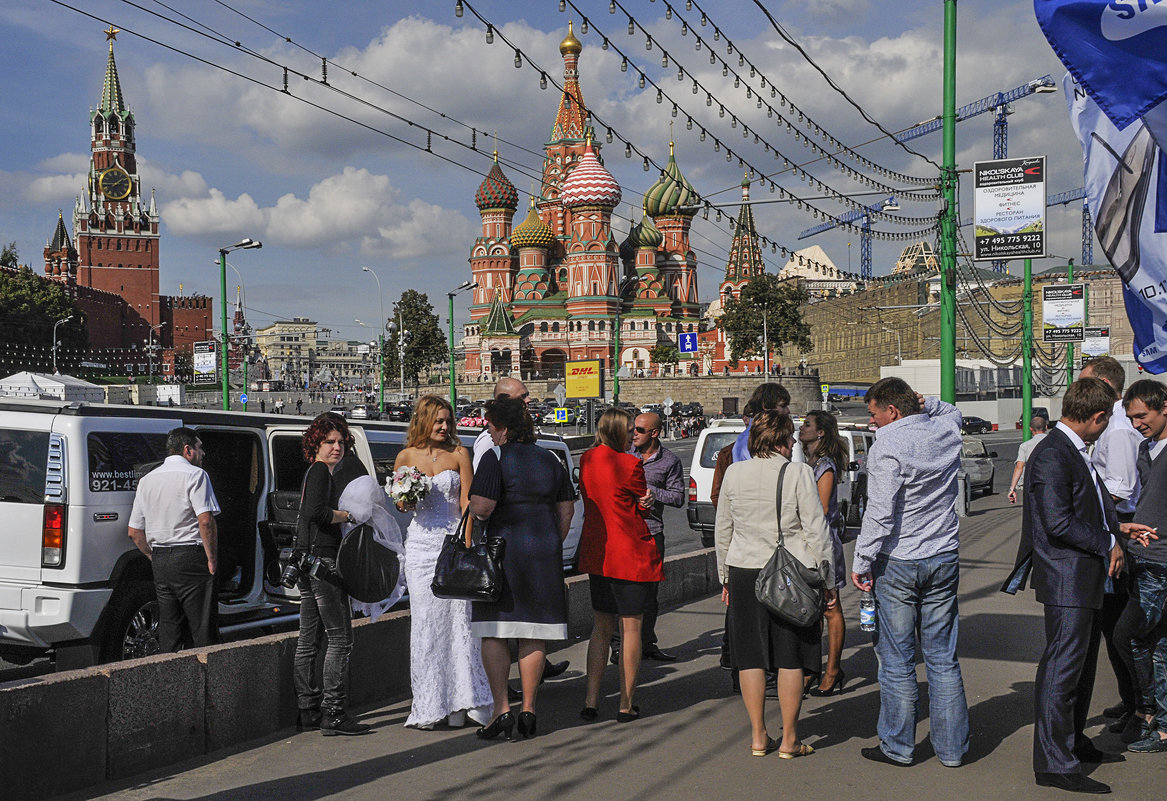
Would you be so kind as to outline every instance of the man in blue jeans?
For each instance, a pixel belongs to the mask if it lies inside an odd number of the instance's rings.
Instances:
[[[958,767],[970,745],[968,710],[957,654],[959,559],[958,555],[957,480],[962,445],[960,412],[952,405],[918,395],[902,379],[891,377],[876,382],[864,396],[872,423],[878,428],[868,456],[868,504],[856,545],[851,581],[863,592],[873,591],[876,605],[875,649],[879,661],[880,711],[877,727],[881,745],[860,750],[866,759],[894,766],[909,766],[913,761],[919,694],[916,676],[917,630],[927,672],[932,745],[943,766]]]

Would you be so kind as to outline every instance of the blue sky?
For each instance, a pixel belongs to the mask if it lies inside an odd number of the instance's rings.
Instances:
[[[115,0],[7,0],[0,8],[0,40],[4,41],[0,105],[6,117],[0,140],[0,240],[16,241],[23,261],[38,269],[59,208],[67,214],[83,187],[88,158],[87,115],[100,93],[107,49],[103,22],[86,17],[69,5],[125,30],[114,45],[123,92],[137,119],[138,152],[145,186],[155,188],[162,217],[162,292],[218,294],[217,248],[248,236],[264,241],[264,249],[231,256],[245,281],[249,320],[255,325],[302,314],[352,340],[373,336],[353,321],[379,318],[376,285],[360,268],[369,264],[380,276],[387,310],[406,288],[427,292],[445,324],[445,293],[469,277],[468,253],[480,226],[473,195],[488,167],[495,130],[505,171],[521,193],[520,220],[559,99],[553,83],[541,90],[540,71],[561,82],[559,46],[571,18],[584,48],[579,64],[583,96],[595,115],[658,164],[667,162],[671,122],[680,169],[704,196],[717,203],[737,200],[743,169],[712,146],[715,137],[762,171],[776,170],[772,147],[799,163],[813,158],[812,151],[769,118],[722,69],[720,58],[736,68],[741,55],[822,129],[884,167],[914,176],[935,176],[936,167],[889,144],[778,36],[752,1],[706,0],[686,11],[685,0],[620,0],[636,21],[630,37],[626,12],[609,13],[609,0],[577,0],[560,14],[557,0],[477,0],[469,4],[500,31],[492,45],[471,10],[456,18],[454,1],[313,3],[308,0],[138,0],[137,6]],[[939,0],[765,2],[776,19],[863,109],[892,131],[940,113],[943,22]],[[958,106],[1050,73],[1059,84],[1063,70],[1038,29],[1029,3],[965,0],[958,5]],[[1009,156],[1047,155],[1050,194],[1082,186],[1081,156],[1060,93],[1020,99],[1010,120]],[[841,269],[859,270],[859,236],[839,230],[798,242],[798,232],[817,223],[811,212],[778,203],[754,208],[761,234],[792,249],[818,243]],[[601,153],[625,192],[614,228],[622,241],[644,193],[659,176],[616,141]],[[693,227],[702,301],[714,299],[732,234],[728,224],[698,220]],[[1050,252],[1081,259],[1080,203],[1049,211]],[[992,114],[984,114],[958,126],[958,167],[992,157]],[[350,72],[329,66],[329,83],[355,100],[293,77],[284,96],[282,66],[319,76],[321,54]],[[874,191],[819,163],[806,170],[843,195]],[[905,243],[875,241],[874,272],[886,274]],[[147,12],[176,19],[192,29],[215,32],[269,59],[265,62]],[[940,135],[911,141],[910,147],[939,163]],[[651,84],[638,88],[639,70],[679,102],[676,119]],[[787,174],[773,180],[806,198],[822,194]],[[902,216],[934,215],[935,203],[902,203]],[[715,23],[719,31],[713,65],[708,46],[696,51],[694,31],[711,42]],[[372,131],[296,100],[302,97],[378,130]],[[627,55],[631,66],[621,73],[619,55],[600,46],[603,36]],[[735,116],[759,134],[758,144],[731,123]],[[250,77],[250,81],[194,60],[175,49]],[[814,201],[833,215],[847,210],[834,201]],[[967,179],[962,194],[963,216],[972,216]],[[676,79],[679,65],[704,88],[694,95],[691,77]],[[785,260],[767,252],[768,269],[777,271]],[[521,70],[503,36],[523,51]],[[436,131],[427,154],[423,126]],[[471,127],[477,129],[477,151],[469,149]],[[588,34],[580,33],[581,12],[590,22]]]

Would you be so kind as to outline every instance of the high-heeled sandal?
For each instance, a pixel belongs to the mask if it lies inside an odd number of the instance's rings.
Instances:
[[[537,722],[535,714],[528,711],[521,711],[517,718],[517,727],[519,735],[525,739],[535,735]]]
[[[476,735],[481,739],[487,740],[495,738],[501,732],[505,732],[505,737],[508,741],[512,739],[512,732],[515,726],[515,716],[509,711],[499,716],[487,726],[480,728],[476,731]]]
[[[625,723],[634,721],[640,718],[640,707],[633,705],[630,710],[626,712],[622,711],[618,712],[616,719],[618,723]]]
[[[823,689],[821,685],[810,690],[809,695],[816,697],[826,697],[843,693],[847,678],[844,670],[840,668],[834,682],[830,687]]]
[[[598,719],[598,709],[595,707],[591,707],[585,706],[580,713],[580,717],[584,720],[590,722],[594,721]]]

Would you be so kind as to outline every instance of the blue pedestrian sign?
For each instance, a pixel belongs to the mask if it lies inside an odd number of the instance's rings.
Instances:
[[[555,408],[555,415],[556,423],[561,424],[568,422],[568,410],[564,407]]]
[[[699,350],[697,346],[698,340],[698,336],[696,332],[679,333],[679,351],[682,353],[695,353]]]

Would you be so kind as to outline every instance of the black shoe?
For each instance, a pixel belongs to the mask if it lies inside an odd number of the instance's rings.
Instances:
[[[815,697],[825,697],[840,694],[844,691],[845,684],[847,678],[845,672],[840,668],[834,682],[829,688],[823,689],[821,683],[821,678],[818,686],[809,689],[809,695]]]
[[[1121,718],[1129,714],[1133,711],[1131,707],[1127,706],[1124,701],[1104,709],[1102,713],[1105,718],[1116,719]]]
[[[542,680],[546,680],[550,678],[554,678],[562,674],[568,669],[570,662],[566,660],[554,663],[546,659],[542,676]]]
[[[618,712],[616,719],[618,723],[625,723],[637,720],[640,716],[640,711],[638,706],[634,705],[629,712]]]
[[[1093,764],[1105,764],[1125,761],[1125,757],[1121,754],[1110,753],[1102,751],[1091,743],[1086,743],[1074,748],[1072,752],[1081,762]]]
[[[880,746],[874,746],[872,747],[862,748],[860,752],[862,757],[871,761],[896,767],[909,767],[912,763],[905,763],[893,759],[884,752]]]
[[[584,707],[580,713],[580,718],[586,721],[592,722],[598,719],[598,710],[594,707]]]
[[[642,658],[662,662],[673,662],[677,661],[677,656],[663,651],[658,647],[654,645],[643,650]]]
[[[1128,710],[1119,718],[1113,723],[1109,724],[1107,730],[1112,733],[1121,734],[1131,720],[1134,716],[1134,710]]]
[[[527,711],[521,711],[517,718],[517,726],[519,735],[525,739],[535,735],[537,722],[535,714]]]
[[[1044,787],[1051,787],[1072,792],[1095,794],[1107,794],[1111,792],[1110,786],[1079,773],[1065,774],[1035,772],[1036,785]]]
[[[610,656],[610,663],[614,665],[618,665],[620,658],[620,650],[616,648],[612,648]]]
[[[362,724],[347,716],[336,718],[328,717],[321,720],[320,727],[322,735],[326,736],[345,735],[363,735],[371,732],[371,727],[366,724]]]
[[[1157,729],[1153,729],[1148,732],[1145,737],[1128,745],[1128,750],[1137,753],[1158,753],[1167,752],[1167,739],[1160,737]]]
[[[322,714],[319,709],[301,709],[299,712],[296,727],[298,731],[313,730],[317,730],[321,728]]]
[[[1141,715],[1133,714],[1120,733],[1120,739],[1125,745],[1129,745],[1146,737],[1152,730],[1153,724],[1146,721]]]
[[[512,739],[512,732],[515,726],[515,717],[512,713],[508,711],[497,717],[487,726],[478,729],[476,733],[477,737],[481,739],[493,739],[500,733],[505,733],[505,737],[508,741]]]

